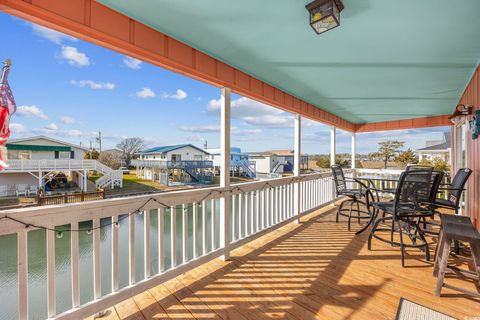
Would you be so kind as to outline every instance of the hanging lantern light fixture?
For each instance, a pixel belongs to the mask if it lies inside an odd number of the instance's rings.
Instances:
[[[340,12],[345,8],[341,0],[316,0],[306,5],[306,9],[309,11],[310,17],[310,24],[314,31],[318,34],[320,34],[332,29],[340,25]]]
[[[449,118],[452,123],[455,127],[459,127],[463,125],[465,122],[467,117],[472,114],[472,106],[467,105],[459,104],[456,108],[454,113]]]

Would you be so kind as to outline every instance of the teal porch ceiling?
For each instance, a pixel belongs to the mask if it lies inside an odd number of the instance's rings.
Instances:
[[[276,0],[97,0],[102,3],[214,57],[349,121],[355,123],[363,123],[447,114],[451,113],[480,59],[480,0],[344,0],[345,9],[341,15],[341,26],[321,35],[316,35],[308,23],[308,14],[304,6],[310,1]]]

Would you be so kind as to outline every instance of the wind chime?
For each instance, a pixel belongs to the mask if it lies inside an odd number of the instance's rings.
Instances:
[[[8,82],[8,76],[10,69],[11,64],[11,60],[7,59],[4,63],[0,80],[0,171],[1,171],[8,166],[6,162],[7,157],[6,150],[6,143],[10,135],[10,127],[9,129],[10,118],[16,110],[16,106],[14,98]]]

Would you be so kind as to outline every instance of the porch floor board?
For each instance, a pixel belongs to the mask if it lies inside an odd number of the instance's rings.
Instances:
[[[348,231],[346,222],[335,223],[335,209],[331,206],[305,216],[300,224],[289,224],[232,252],[231,260],[226,262],[217,259],[167,282],[109,309],[108,316],[102,319],[237,319],[394,319],[399,301],[401,297],[460,319],[467,317],[480,317],[480,299],[471,298],[446,288],[442,292],[442,298],[433,295],[436,279],[432,275],[433,262],[424,262],[424,254],[414,249],[407,250],[406,268],[401,267],[399,249],[373,239],[372,252],[367,249],[368,232],[358,236]],[[474,283],[461,280],[461,285],[474,290]],[[446,282],[460,284],[460,280],[449,277]]]

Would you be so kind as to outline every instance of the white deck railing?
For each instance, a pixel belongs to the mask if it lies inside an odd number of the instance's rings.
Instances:
[[[104,173],[113,170],[106,166],[95,160],[87,160],[79,159],[81,160],[67,159],[55,159],[51,160],[8,160],[9,167],[6,168],[4,172],[38,171],[72,170],[95,170]]]
[[[116,184],[120,186],[122,185],[123,173],[119,170],[115,170],[107,166],[96,160],[82,159],[77,160],[73,159],[55,159],[51,160],[9,160],[8,163],[9,167],[5,168],[4,172],[6,173],[40,171],[40,172],[70,170],[74,171],[79,170],[91,170],[98,171],[104,175],[96,181],[96,187],[104,187],[110,184],[112,188]],[[0,189],[0,195],[2,195],[1,190]]]
[[[285,224],[334,200],[334,190],[330,172],[233,185],[228,189],[217,187],[180,191],[63,205],[4,211],[0,211],[0,235],[17,234],[18,288],[18,318],[25,319],[29,318],[28,305],[28,234],[39,226],[47,227],[46,233],[47,317],[55,319],[81,319],[96,313],[222,255]],[[70,257],[71,307],[68,311],[58,314],[57,310],[55,245],[57,232],[54,227],[67,225],[75,232],[65,232],[70,238],[71,248]],[[85,221],[92,221],[93,263],[90,270],[79,270],[79,224]],[[128,269],[129,279],[127,287],[119,288],[119,231],[117,227],[119,219],[128,221]],[[93,301],[80,304],[80,272],[93,273]],[[110,259],[103,258],[100,254],[100,219],[104,227],[111,232]],[[111,287],[108,294],[103,295],[100,274],[100,265],[111,260]],[[143,243],[143,280],[136,281],[135,246],[140,238]],[[231,199],[230,217],[226,218],[219,214],[219,198]],[[139,213],[143,213],[143,237],[136,237],[135,218]],[[151,217],[158,220],[158,228],[155,232],[157,239],[151,239]],[[177,243],[177,215],[182,215],[182,232]],[[295,215],[295,190],[298,186],[299,193],[298,200],[299,215]],[[170,243],[169,258],[165,253],[165,242]],[[165,227],[170,230],[170,240],[165,239]],[[226,230],[224,218],[230,220],[230,230]],[[157,252],[152,254],[152,241],[156,242]],[[151,267],[152,259],[159,260],[155,269]],[[170,226],[165,225],[165,215],[170,216]],[[223,247],[218,239],[223,237],[227,238]],[[193,225],[189,235],[189,220]],[[105,219],[112,223],[105,225]],[[171,261],[171,265],[166,264],[167,259]]]

